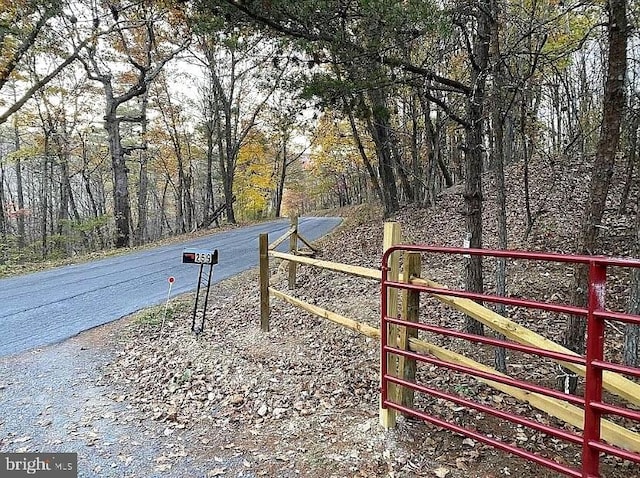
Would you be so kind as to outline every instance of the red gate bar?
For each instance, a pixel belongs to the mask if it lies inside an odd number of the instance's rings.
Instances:
[[[536,347],[521,344],[494,338],[472,334],[442,327],[418,323],[414,323],[413,328],[429,332],[437,333],[456,338],[460,338],[475,342],[507,348],[531,354],[586,366],[586,359],[582,356],[540,349]],[[399,318],[387,317],[387,323],[404,326],[407,322]]]
[[[479,300],[509,305],[513,305],[572,315],[580,315],[585,316],[589,313],[587,308],[572,306],[549,303],[542,303],[525,299],[516,299],[508,297],[457,290],[448,289],[405,283],[389,281],[388,284],[391,287],[443,295],[474,300]],[[442,294],[443,289],[448,292]]]
[[[517,416],[515,417],[510,413],[488,406],[451,394],[429,387],[418,385],[396,377],[388,376],[387,379],[396,384],[409,387],[413,389],[433,396],[439,398],[498,417],[503,418],[517,424],[523,425],[549,435],[575,443],[582,443],[582,438],[580,435],[542,424],[533,420]]]
[[[619,364],[597,360],[595,360],[590,364],[595,367],[599,367],[605,370],[633,376],[640,378],[640,369]]]
[[[640,316],[636,315],[629,314],[617,312],[607,311],[594,311],[594,316],[598,318],[609,319],[629,323],[638,323],[640,320]]]
[[[418,385],[396,377],[388,376],[387,379],[396,384],[412,388],[417,391],[464,406],[504,419],[517,424],[529,427],[545,434],[578,444],[583,442],[580,435],[542,424],[533,420],[521,417],[515,417],[510,413],[488,406],[451,394],[429,387]]]
[[[566,254],[512,250],[501,250],[470,248],[448,247],[416,245],[406,244],[398,244],[386,250],[384,256],[389,256],[392,252],[400,250],[410,252],[438,253],[442,254],[461,255],[477,255],[487,257],[492,257],[529,260],[547,262],[570,263],[581,263],[588,264],[592,262],[608,266],[621,267],[640,268],[640,260],[636,259],[620,258],[601,256],[574,255]],[[383,262],[383,266],[386,266],[386,262]]]
[[[598,409],[608,415],[615,415],[640,422],[640,412],[628,409],[605,403],[596,402],[592,402],[591,406]]]
[[[459,372],[477,376],[490,380],[519,388],[525,390],[550,396],[570,403],[583,405],[584,401],[581,397],[565,394],[562,392],[545,387],[509,377],[504,376],[478,370],[463,365],[455,364],[438,359],[429,357],[404,350],[391,347],[387,345],[387,352],[407,357],[412,359],[453,370]],[[399,325],[403,325],[407,322],[397,321],[389,321],[389,323],[394,323]]]
[[[382,267],[382,287],[381,354],[382,377],[381,384],[382,406],[395,409],[472,438],[570,476],[595,478],[599,477],[600,453],[606,453],[640,464],[640,455],[602,442],[600,438],[601,419],[603,415],[615,415],[640,422],[640,412],[602,402],[603,381],[602,376],[604,370],[640,377],[640,369],[604,361],[605,319],[640,325],[640,316],[605,310],[606,272],[608,266],[640,268],[640,261],[636,260],[595,256],[577,256],[547,253],[407,245],[396,245],[387,250],[383,256]],[[413,283],[402,283],[388,280],[388,257],[398,251],[482,256],[589,265],[589,279],[586,308],[577,306],[551,303],[434,287]],[[574,315],[586,316],[587,324],[586,356],[549,351],[504,340],[478,336],[433,325],[411,322],[387,316],[387,292],[390,287],[419,292],[477,300]],[[488,345],[504,347],[530,354],[585,366],[585,389],[584,398],[564,393],[510,377],[482,371],[389,346],[387,337],[389,323]],[[407,357],[422,362],[490,380],[584,406],[584,420],[582,436],[539,423],[533,420],[397,377],[388,374],[388,357],[390,353]],[[505,420],[528,427],[573,443],[582,444],[582,458],[581,469],[566,466],[537,454],[468,429],[418,410],[389,401],[387,383],[394,383],[428,395],[484,412]]]

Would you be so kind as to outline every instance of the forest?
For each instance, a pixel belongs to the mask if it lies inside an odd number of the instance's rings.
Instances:
[[[497,187],[499,247],[508,248],[505,212],[505,167],[516,162],[523,164],[526,229],[533,229],[538,213],[530,204],[528,165],[531,160],[588,162],[591,166],[589,199],[584,205],[582,227],[572,251],[585,254],[602,253],[598,240],[603,214],[632,214],[637,217],[634,250],[640,254],[640,218],[637,200],[637,147],[640,124],[638,2],[621,0],[403,0],[219,0],[215,1],[139,0],[0,0],[0,264],[75,256],[90,251],[133,246],[227,222],[233,223],[353,204],[377,203],[387,216],[409,203],[432,207],[443,190],[459,184],[463,189],[467,235],[471,247],[483,247],[483,174],[491,172]],[[575,351],[584,347],[584,320],[569,317],[565,342]],[[622,198],[614,211],[606,206],[615,165],[624,168]],[[473,256],[466,269],[466,289],[483,291],[481,258]],[[630,325],[625,332],[625,361],[637,364],[639,332]],[[575,268],[575,303],[585,302],[586,268]],[[640,311],[640,274],[634,275],[629,311]],[[497,272],[497,292],[504,295],[504,262]],[[480,324],[469,321],[468,330],[483,333]]]

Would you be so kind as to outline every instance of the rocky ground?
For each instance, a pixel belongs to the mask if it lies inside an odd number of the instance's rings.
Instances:
[[[401,417],[396,428],[385,432],[378,426],[378,343],[272,298],[271,330],[264,334],[259,327],[258,275],[253,271],[213,286],[204,332],[197,336],[191,333],[191,297],[173,301],[166,312],[161,307],[96,331],[101,357],[85,380],[103,394],[102,399],[118,423],[140,432],[130,438],[136,444],[127,451],[124,440],[112,454],[100,426],[95,426],[92,448],[111,453],[115,469],[126,471],[126,476],[219,476],[398,477],[435,476],[440,478],[517,476],[524,478],[559,476],[545,469],[422,422]],[[588,170],[577,164],[533,164],[531,192],[535,224],[527,238],[520,165],[508,168],[508,216],[511,248],[572,252]],[[377,327],[379,322],[379,284],[307,267],[300,268],[295,297]],[[319,243],[322,259],[375,268],[381,264],[383,218],[369,207],[341,211],[348,219],[339,230]],[[580,460],[579,449],[521,427],[510,427],[482,413],[470,412],[449,402],[418,397],[416,404],[460,425],[471,426],[530,450],[546,450],[546,456],[561,463],[577,464]],[[436,208],[408,207],[392,219],[401,224],[406,242],[439,245],[461,245],[464,235],[461,189],[453,187],[442,195]],[[572,270],[564,266],[550,268],[518,262],[510,265],[507,284],[510,295],[561,302],[568,301]],[[559,425],[557,421],[464,376],[444,373],[432,367],[419,368],[420,381],[503,409],[520,412],[544,423]],[[602,250],[617,255],[629,254],[632,213],[622,215],[608,214]],[[549,362],[528,360],[510,353],[509,373],[546,384],[554,383],[559,370]],[[424,261],[422,275],[452,287],[462,286],[462,269],[457,259],[435,256]],[[509,315],[553,340],[559,338],[565,318],[510,309]],[[450,326],[461,325],[463,317],[425,299],[422,304],[423,319]],[[485,246],[495,245],[495,210],[491,176],[486,177]],[[441,340],[441,344],[489,365],[493,363],[492,351],[453,340]],[[639,466],[609,458],[604,464],[603,475],[611,478],[640,476]],[[286,269],[272,260],[271,285],[286,292]],[[627,299],[624,274],[619,274],[612,306],[623,309]],[[24,436],[15,431],[0,444],[14,450],[20,447]],[[493,262],[485,263],[488,290],[493,286]],[[108,476],[102,464],[92,464],[95,471],[84,476]],[[139,456],[145,457],[146,475],[137,464]],[[615,191],[610,209],[617,208]],[[609,334],[618,341],[617,328]]]

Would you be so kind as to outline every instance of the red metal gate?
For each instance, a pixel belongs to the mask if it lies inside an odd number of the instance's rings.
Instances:
[[[381,379],[382,407],[397,410],[503,450],[567,475],[577,477],[599,477],[600,455],[605,453],[640,464],[640,454],[605,443],[600,437],[602,415],[613,415],[640,423],[640,412],[624,405],[615,405],[603,402],[603,370],[640,378],[640,369],[605,361],[605,320],[640,325],[640,316],[608,311],[605,306],[605,295],[607,284],[607,267],[640,268],[640,261],[592,256],[577,256],[530,252],[403,245],[398,245],[386,250],[382,262]],[[414,280],[407,283],[390,280],[388,262],[391,254],[399,251],[435,254],[474,255],[489,257],[562,263],[585,264],[589,271],[587,307],[544,302],[426,286]],[[550,351],[505,340],[478,336],[439,326],[408,321],[388,316],[387,311],[388,288],[394,288],[503,304],[586,317],[587,323],[586,356],[574,355]],[[505,376],[480,371],[422,354],[390,346],[388,338],[390,325],[398,325],[488,345],[495,346],[584,366],[586,370],[583,397],[563,393],[553,389]],[[388,371],[390,353],[420,362],[487,379],[562,400],[584,408],[583,434],[579,434],[537,422],[526,417],[485,405],[466,398],[398,377]],[[426,412],[396,403],[389,398],[389,383],[395,384],[472,409],[487,413],[499,418],[578,445],[582,447],[582,463],[580,468],[565,465],[533,452],[450,422]]]

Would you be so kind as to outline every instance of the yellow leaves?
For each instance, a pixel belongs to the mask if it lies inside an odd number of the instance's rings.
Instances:
[[[571,52],[580,47],[598,22],[603,11],[602,6],[596,2],[569,9],[565,3],[555,0],[532,1],[527,0],[523,2],[509,2],[508,15],[523,18],[529,18],[536,27],[537,34],[533,35],[541,38],[545,35],[546,41],[541,53],[549,59],[555,62],[558,67],[562,68],[567,66],[570,61],[566,58]]]
[[[50,20],[55,16],[58,11],[56,6],[46,2],[31,0],[18,0],[14,1],[0,0],[0,80],[6,80],[10,78],[16,79],[23,64],[26,52],[35,56],[42,54],[50,56],[61,53],[54,40],[54,36],[49,34],[52,28]]]
[[[8,67],[21,43],[20,36],[23,30],[26,31],[30,28],[23,24],[20,18],[20,2],[10,2],[6,0],[0,0],[0,78],[6,78],[11,72]]]
[[[258,217],[267,209],[269,195],[274,186],[273,152],[269,148],[265,136],[259,131],[254,131],[243,144],[239,152],[237,160],[237,166],[234,183],[234,190],[237,200],[237,211],[242,216],[250,218]]]
[[[20,14],[24,15],[27,11],[27,1],[23,0],[0,0],[0,25],[10,25],[18,19]]]
[[[6,157],[8,162],[12,163],[18,160],[21,161],[25,161],[39,157],[42,153],[41,147],[35,145],[33,146],[27,146],[23,147],[16,151],[9,153]]]
[[[585,38],[596,24],[598,20],[594,12],[585,12],[582,14],[567,14],[563,23],[558,23],[549,36],[547,41],[543,49],[543,54],[562,55],[579,47]]]
[[[13,55],[17,48],[18,44],[15,38],[11,37],[5,37],[4,40],[0,46],[0,78],[7,78],[11,72],[8,67]]]
[[[338,173],[343,172],[348,168],[350,164],[360,164],[362,160],[353,139],[350,125],[347,121],[339,119],[328,112],[321,117],[318,125],[316,146],[311,155],[311,161],[313,169],[318,173]]]

